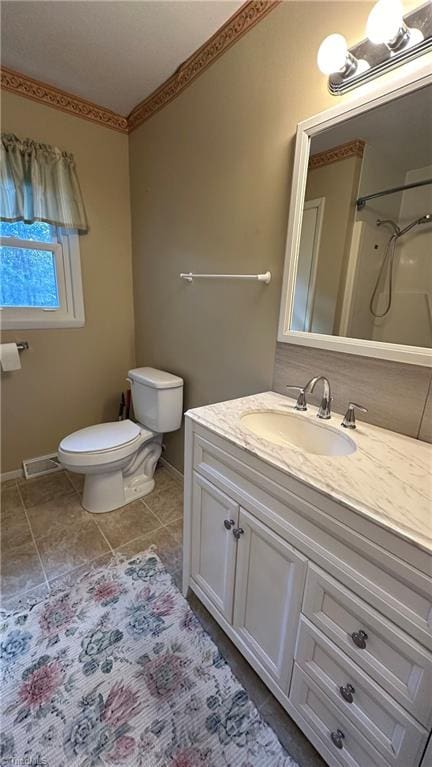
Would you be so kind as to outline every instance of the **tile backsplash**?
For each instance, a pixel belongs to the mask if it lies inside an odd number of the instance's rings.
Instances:
[[[277,343],[273,379],[273,390],[286,395],[286,384],[303,385],[314,375],[324,375],[330,380],[333,399],[332,410],[344,414],[349,401],[354,401],[368,408],[368,414],[359,413],[359,419],[393,431],[432,443],[432,372],[430,368],[314,348],[282,343]],[[318,404],[322,391],[318,386],[316,392],[309,396],[311,403]]]

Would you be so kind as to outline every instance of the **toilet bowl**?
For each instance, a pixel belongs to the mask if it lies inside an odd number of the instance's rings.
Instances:
[[[131,384],[132,400],[137,421],[127,420],[100,424],[79,430],[64,438],[58,448],[59,461],[67,470],[85,475],[82,504],[89,512],[100,513],[111,511],[150,493],[154,487],[154,471],[161,453],[163,433],[178,429],[181,425],[183,382],[181,378],[152,368],[138,368],[128,372],[128,379]]]

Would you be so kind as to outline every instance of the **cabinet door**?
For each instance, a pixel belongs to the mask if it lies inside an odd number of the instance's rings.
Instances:
[[[239,506],[226,495],[198,474],[194,473],[192,505],[192,540],[191,573],[192,578],[228,621],[232,622],[236,545],[232,530],[238,526]]]
[[[307,560],[299,552],[247,512],[240,508],[239,527],[242,532],[238,540],[234,617],[234,627],[250,651],[278,683],[283,690],[287,691],[292,669],[295,642],[306,574]]]

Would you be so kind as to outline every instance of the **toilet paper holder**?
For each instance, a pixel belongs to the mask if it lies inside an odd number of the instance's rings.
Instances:
[[[22,342],[17,342],[16,345],[19,352],[30,349],[29,348],[29,343],[26,341],[20,341]]]

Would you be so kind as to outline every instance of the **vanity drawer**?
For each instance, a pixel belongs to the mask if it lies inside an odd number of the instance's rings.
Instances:
[[[315,565],[309,563],[302,609],[304,615],[389,693],[393,698],[426,727],[432,723],[432,655],[365,602]],[[367,635],[364,648],[357,646],[352,638],[352,634],[363,630]]]
[[[265,524],[308,557],[312,561],[343,582],[347,587],[432,651],[432,579],[429,574],[420,571],[389,550],[390,545],[397,550],[393,536],[371,523],[367,526],[368,537],[349,527],[356,515],[342,505],[286,474],[268,467],[264,469],[262,461],[206,431],[206,438],[199,433],[193,431],[193,468]]]
[[[302,721],[315,732],[327,749],[333,756],[335,761],[329,762],[330,767],[336,764],[346,767],[388,767],[389,763],[381,755],[363,736],[346,716],[337,709],[323,693],[320,687],[295,663],[293,673],[289,698],[300,717],[298,721],[301,727]],[[418,767],[413,764],[405,764],[404,767]]]
[[[295,655],[296,662],[322,689],[325,694],[340,711],[344,713],[391,765],[402,767],[419,764],[429,733],[420,725],[329,639],[311,624],[303,616],[300,622]]]

